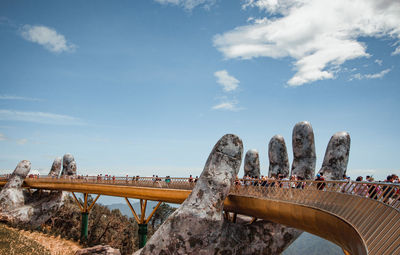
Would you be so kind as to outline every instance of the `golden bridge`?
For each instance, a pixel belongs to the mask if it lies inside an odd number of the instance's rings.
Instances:
[[[232,187],[230,193],[224,202],[225,217],[235,222],[237,213],[253,217],[253,221],[257,219],[264,219],[309,232],[328,240],[342,247],[345,254],[400,254],[400,186],[397,184],[362,182],[328,181],[321,182],[315,181],[270,181],[262,183],[258,180],[247,180],[237,181]],[[123,197],[131,209],[134,217],[140,226],[146,226],[153,214],[162,202],[180,204],[187,198],[195,184],[187,178],[168,178],[136,177],[132,178],[122,177],[107,179],[87,176],[79,178],[63,177],[58,178],[54,177],[26,178],[23,187],[32,189],[71,191],[82,212],[82,230],[87,232],[87,220],[88,214],[100,195]],[[148,199],[160,202],[146,219],[145,214]],[[141,209],[140,214],[135,212],[128,198],[140,199]],[[75,192],[84,194],[83,205],[76,197]],[[88,204],[88,194],[98,195],[91,204]],[[0,178],[0,187],[5,185],[7,178]]]

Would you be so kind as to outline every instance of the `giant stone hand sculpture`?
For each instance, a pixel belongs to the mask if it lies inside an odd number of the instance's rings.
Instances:
[[[32,227],[40,226],[54,215],[64,202],[67,192],[55,191],[41,191],[37,190],[32,193],[22,188],[23,183],[30,170],[31,164],[28,160],[22,160],[17,166],[6,185],[3,188],[0,193],[0,218],[4,221],[17,225],[22,225]],[[58,177],[61,170],[61,158],[56,158],[53,163],[48,176]],[[67,157],[64,156],[64,164],[66,157],[68,160],[67,167],[69,166],[67,173],[70,175],[76,175],[76,163],[71,154],[67,154]]]
[[[234,135],[226,135],[217,142],[208,159],[200,178],[190,195],[178,209],[160,227],[148,242],[144,248],[136,252],[135,255],[152,254],[281,254],[303,231],[279,224],[263,220],[256,221],[252,225],[247,222],[232,223],[223,217],[223,203],[234,181],[234,177],[239,170],[243,149],[241,139]],[[315,170],[316,159],[315,152],[314,137],[311,125],[307,122],[299,122],[293,130],[293,146],[294,158],[292,166],[292,173],[305,179],[313,179]],[[270,166],[269,174],[282,174],[286,176],[290,173],[285,143],[282,136],[274,136],[269,145]],[[340,146],[328,144],[327,153],[332,159],[327,161],[321,170],[329,173],[344,172],[347,166],[350,142],[348,137],[348,142],[340,142]],[[251,169],[260,168],[250,160],[246,164],[251,165]],[[256,155],[253,151],[248,154]],[[341,152],[336,152],[340,148]]]

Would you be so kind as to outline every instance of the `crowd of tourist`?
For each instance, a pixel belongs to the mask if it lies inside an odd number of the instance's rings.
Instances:
[[[365,182],[362,176],[358,176],[355,181],[352,181],[349,176],[344,175],[340,183],[327,181],[322,173],[318,173],[313,181],[314,182],[306,181],[300,177],[295,175],[291,175],[290,178],[280,174],[276,175],[272,174],[270,177],[266,176],[254,177],[246,175],[241,179],[236,175],[235,185],[238,187],[245,186],[257,186],[269,188],[275,187],[284,188],[294,188],[298,189],[313,188],[320,190],[334,191],[366,197],[387,202],[400,198],[400,187],[396,185],[391,186],[386,184],[399,184],[399,177],[394,174],[387,176],[386,180],[376,182],[372,176],[366,176]]]

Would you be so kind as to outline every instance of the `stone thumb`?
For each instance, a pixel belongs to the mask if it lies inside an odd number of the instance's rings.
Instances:
[[[238,136],[231,134],[225,135],[217,142],[209,156],[203,171],[198,180],[197,183],[192,192],[182,205],[181,208],[188,206],[194,209],[196,208],[205,212],[216,209],[222,212],[223,207],[223,203],[238,172],[241,164],[243,151],[243,145],[241,140]]]

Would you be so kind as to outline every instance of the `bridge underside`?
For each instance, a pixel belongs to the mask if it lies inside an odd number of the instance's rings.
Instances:
[[[335,215],[325,211],[316,208],[285,202],[267,199],[230,195],[225,201],[225,210],[231,211],[237,213],[251,216],[300,229],[328,240],[338,245],[351,254],[368,254],[365,244],[360,235],[352,225]]]

